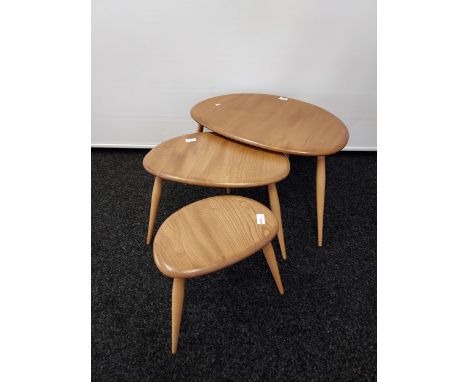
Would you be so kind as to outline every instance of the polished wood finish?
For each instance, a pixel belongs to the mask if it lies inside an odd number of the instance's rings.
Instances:
[[[318,246],[322,247],[323,231],[323,222],[325,198],[326,173],[325,158],[324,156],[317,156],[316,183],[316,199],[317,219],[318,241]]]
[[[229,94],[208,99],[199,103],[192,108],[191,115],[195,121],[213,131],[241,142],[266,149],[285,153],[310,156],[329,155],[340,151],[348,142],[348,131],[346,127],[336,116],[317,106],[291,98],[282,101],[279,96],[262,94]]]
[[[171,350],[174,355],[177,351],[178,339],[180,330],[180,326],[182,314],[184,297],[184,279],[178,279],[176,277],[173,281],[172,298],[172,343]]]
[[[153,234],[154,225],[162,191],[162,180],[160,177],[156,177],[153,188],[151,200],[150,213],[148,226],[147,239],[146,243],[150,245]]]
[[[287,258],[286,254],[286,250],[283,231],[281,213],[280,205],[277,191],[276,184],[273,183],[268,185],[269,198],[270,204],[272,211],[276,218],[278,222],[278,234],[277,234],[283,259]]]
[[[275,282],[277,286],[279,293],[283,295],[284,291],[280,275],[273,248],[270,242],[265,247],[263,247],[263,252],[266,259],[268,265],[273,276]]]
[[[216,134],[207,132],[203,133],[196,133],[180,136],[162,143],[151,150],[145,157],[143,163],[144,168],[151,174],[164,179],[188,184],[204,186],[237,188],[261,186],[280,181],[288,175],[290,169],[289,162],[285,155],[263,150],[223,138]],[[196,142],[186,142],[186,138],[196,138]]]
[[[154,242],[154,258],[157,266],[163,274],[175,278],[189,278],[215,272],[239,261],[251,255],[262,248],[274,238],[278,230],[278,224],[272,212],[265,206],[251,199],[239,196],[229,195],[208,198],[191,204],[180,209],[164,221],[157,233]],[[257,224],[256,214],[265,214],[265,224]]]

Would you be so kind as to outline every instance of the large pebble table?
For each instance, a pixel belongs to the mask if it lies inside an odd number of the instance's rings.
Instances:
[[[316,196],[318,245],[322,247],[326,176],[325,163],[325,156],[339,152],[347,144],[349,135],[346,126],[335,116],[329,112],[317,106],[302,101],[280,96],[263,94],[229,94],[208,99],[199,103],[192,108],[191,115],[194,120],[199,123],[198,131],[202,131],[204,127],[226,137],[251,145],[265,149],[290,154],[317,157],[316,178]]]

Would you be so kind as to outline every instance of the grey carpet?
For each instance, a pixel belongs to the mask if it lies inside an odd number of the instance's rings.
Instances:
[[[274,245],[285,290],[285,296],[279,295],[262,254],[257,254],[227,269],[214,274],[187,281],[185,302],[177,355],[170,354],[171,328],[171,280],[160,273],[154,265],[151,248],[145,245],[147,222],[153,178],[142,168],[142,160],[147,150],[93,149],[92,154],[92,378],[96,381],[361,381],[376,380],[376,153],[344,152],[327,158],[327,190],[323,248],[317,248],[314,199],[315,159],[305,157],[291,157],[291,175],[278,185],[288,257],[287,261],[282,261],[276,239]],[[224,190],[165,183],[155,228],[173,212],[187,204],[206,197],[223,194]],[[236,194],[253,198],[268,205],[267,188],[232,190]]]

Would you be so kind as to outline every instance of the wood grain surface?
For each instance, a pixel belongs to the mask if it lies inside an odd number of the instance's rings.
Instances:
[[[301,101],[290,98],[282,100],[279,96],[262,94],[231,94],[211,98],[199,103],[192,108],[191,115],[194,120],[205,127],[222,135],[244,143],[263,148],[284,153],[310,156],[329,155],[340,151],[348,142],[348,131],[346,127],[336,116],[317,106]]]
[[[265,206],[251,199],[238,196],[224,195],[209,198],[193,203],[180,209],[164,221],[155,237],[153,249],[155,263],[161,272],[169,277],[180,278],[189,278],[206,274],[222,269],[251,255],[262,248],[274,238],[278,230],[278,224],[272,212]],[[265,224],[257,224],[256,214],[265,214]]]
[[[204,186],[241,188],[259,186],[275,183],[285,178],[289,173],[290,168],[288,159],[285,155],[260,149],[230,140],[213,133],[201,132],[180,136],[162,143],[151,150],[144,158],[143,165],[146,170],[153,175],[169,180],[189,184]],[[186,142],[186,139],[193,139],[197,140],[192,142]]]

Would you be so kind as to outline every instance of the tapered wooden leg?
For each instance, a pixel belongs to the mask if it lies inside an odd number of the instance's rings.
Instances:
[[[178,340],[180,328],[181,319],[183,307],[184,295],[184,279],[179,279],[175,278],[173,279],[172,300],[172,346],[171,348],[172,354],[175,354],[177,350]]]
[[[281,212],[279,200],[275,183],[273,183],[268,185],[269,198],[272,211],[278,222],[279,228],[277,234],[283,259],[287,259],[286,252],[282,223]]]
[[[263,252],[271,272],[280,294],[284,295],[284,291],[276,259],[273,247],[272,247],[271,243],[269,243],[264,247],[263,248]]]
[[[150,245],[153,235],[154,223],[155,223],[157,211],[159,204],[161,195],[162,187],[162,180],[160,177],[156,177],[153,188],[151,202],[150,213],[148,227],[147,239],[146,243]]]
[[[325,156],[317,156],[316,181],[316,198],[317,220],[318,242],[318,246],[322,247],[323,231],[323,225],[324,211],[325,197],[326,177]]]
[[[202,126],[204,125],[198,124],[198,126],[196,132],[203,132],[204,127]]]

